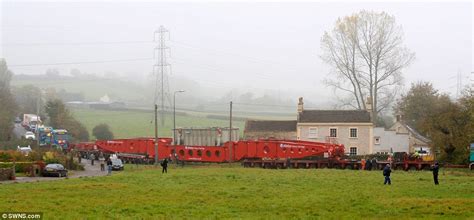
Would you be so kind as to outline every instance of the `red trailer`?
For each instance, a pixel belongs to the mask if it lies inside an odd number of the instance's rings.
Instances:
[[[176,159],[183,161],[206,162],[226,162],[241,161],[245,159],[272,159],[276,160],[281,159],[300,159],[315,156],[325,156],[326,158],[341,157],[344,153],[344,145],[325,143],[304,141],[286,140],[269,140],[247,141],[237,141],[227,142],[222,146],[200,146],[172,145],[172,138],[159,138],[158,143],[158,157],[161,159],[165,158]],[[99,151],[105,154],[116,154],[126,161],[135,160],[140,157],[145,161],[151,161],[155,155],[155,142],[153,138],[135,138],[131,139],[99,140],[93,143],[78,143],[73,145],[74,150],[81,152]]]
[[[171,138],[158,138],[158,158],[161,159],[167,158],[172,160],[176,160],[190,162],[207,162],[216,163],[240,161],[244,167],[283,168],[329,168],[352,169],[362,169],[361,161],[357,160],[344,159],[344,146],[339,144],[306,141],[290,140],[273,140],[239,141],[226,142],[221,146],[201,146],[173,145]],[[96,159],[100,153],[107,155],[114,154],[126,162],[154,163],[155,153],[155,142],[154,138],[133,138],[131,139],[100,140],[93,142],[86,142],[74,144],[73,148],[86,157],[91,153],[97,154]],[[405,153],[396,153],[393,161],[379,161],[373,165],[374,169],[381,169],[388,163],[392,164],[393,169],[414,170],[418,170],[429,169],[433,161],[424,161],[421,159],[411,158]]]

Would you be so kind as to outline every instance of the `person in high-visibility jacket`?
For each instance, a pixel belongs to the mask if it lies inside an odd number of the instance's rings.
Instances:
[[[361,161],[361,169],[364,170],[365,169],[366,161],[367,160],[363,159]]]

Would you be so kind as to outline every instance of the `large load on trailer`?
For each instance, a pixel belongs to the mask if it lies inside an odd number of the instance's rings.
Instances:
[[[188,145],[211,146],[222,146],[226,142],[230,141],[230,136],[232,136],[232,141],[238,141],[240,136],[239,128],[232,128],[232,134],[229,133],[229,128],[213,127],[208,127],[206,128],[178,128],[174,130],[175,144],[180,145]]]
[[[33,114],[24,114],[23,117],[22,126],[26,128],[25,129],[35,132],[37,127],[38,126],[42,123],[41,122],[40,116]]]
[[[158,138],[158,158],[161,159],[167,158],[173,160],[192,162],[214,162],[216,163],[240,161],[244,167],[283,168],[325,168],[358,169],[379,169],[387,163],[391,163],[395,169],[428,169],[431,165],[433,161],[425,161],[420,157],[416,158],[412,158],[405,153],[399,154],[391,161],[375,161],[370,168],[364,166],[364,161],[346,158],[344,146],[340,144],[293,140],[267,140],[229,141],[220,146],[190,145],[174,145],[171,138]],[[73,148],[83,155],[98,154],[103,154],[107,155],[114,154],[126,162],[137,162],[150,163],[154,161],[155,153],[155,138],[135,138],[129,139],[99,140],[95,142],[79,143],[74,145]]]
[[[304,141],[286,140],[269,140],[247,141],[229,141],[220,146],[182,145],[173,145],[171,138],[159,138],[158,143],[158,156],[160,159],[167,158],[174,160],[200,162],[223,162],[242,161],[246,159],[264,159],[268,160],[277,159],[298,159],[317,156],[327,158],[336,158],[344,156],[344,146],[336,144],[325,143]],[[134,139],[99,140],[94,143],[79,143],[74,145],[74,149],[80,152],[95,151],[100,151],[107,154],[116,154],[126,161],[140,159],[146,161],[150,161],[155,155],[155,140],[152,138],[138,138]]]

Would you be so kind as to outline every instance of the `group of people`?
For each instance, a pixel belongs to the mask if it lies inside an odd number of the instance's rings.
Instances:
[[[98,156],[98,159],[100,163],[100,167],[101,171],[105,171],[105,165],[107,165],[107,169],[108,175],[111,175],[112,171],[112,161],[110,157],[109,156],[106,160],[102,153]],[[90,160],[91,166],[95,166],[94,165],[96,159],[96,155],[93,153],[89,153],[91,154],[87,155],[88,159]],[[82,155],[80,154],[78,154],[78,160],[80,164],[82,157]]]
[[[361,161],[361,165],[363,170],[368,170],[377,169],[377,162],[375,158],[371,159],[366,159],[368,160],[362,159]]]
[[[108,175],[111,175],[112,171],[112,165],[113,165],[111,157],[108,157],[106,160],[102,153],[100,153],[99,157],[98,155],[98,160],[100,163],[100,167],[101,171],[105,171],[105,165],[107,165],[107,169]],[[168,163],[171,161],[166,158],[159,164],[162,166],[162,173],[167,173],[167,171]],[[91,165],[94,166],[95,161],[97,158],[97,156],[93,153],[89,153],[91,154],[87,154],[85,157],[90,160]],[[82,155],[78,153],[77,155],[79,163],[81,163],[82,157]],[[134,162],[137,164],[140,162],[136,161]]]
[[[391,181],[390,177],[391,173],[391,165],[387,163],[383,170],[383,176],[385,177],[384,184],[384,185],[389,184],[387,185],[391,185]],[[440,163],[436,162],[435,163],[431,168],[432,174],[433,172],[433,177],[434,183],[435,185],[439,185],[438,177],[439,169],[439,164]]]

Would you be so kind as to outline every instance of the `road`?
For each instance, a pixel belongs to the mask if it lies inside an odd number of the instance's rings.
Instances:
[[[81,164],[83,164],[85,169],[84,171],[70,171],[70,173],[67,178],[93,177],[98,176],[103,176],[107,175],[107,171],[100,171],[100,163],[96,160],[94,166],[90,165],[90,160],[82,159]],[[4,181],[0,182],[0,184],[15,183],[31,182],[48,181],[61,180],[66,178],[64,177],[17,177],[16,180],[6,181]]]
[[[21,123],[15,123],[13,132],[16,137],[16,138],[21,139],[24,134],[26,133],[26,129],[21,126]]]

